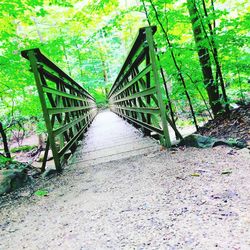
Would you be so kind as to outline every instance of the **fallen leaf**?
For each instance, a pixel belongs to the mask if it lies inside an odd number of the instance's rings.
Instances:
[[[185,177],[183,177],[177,176],[176,179],[181,180],[185,180]]]
[[[221,174],[231,174],[233,172],[229,170],[225,170],[224,172],[223,170]]]
[[[197,172],[195,173],[202,174],[206,172],[208,171],[203,169],[202,169],[201,169],[194,170]]]
[[[195,173],[191,174],[191,176],[199,177],[201,175],[198,173]]]
[[[48,191],[46,190],[44,190],[40,189],[42,190],[37,190],[34,194],[39,197],[47,196],[48,195]]]

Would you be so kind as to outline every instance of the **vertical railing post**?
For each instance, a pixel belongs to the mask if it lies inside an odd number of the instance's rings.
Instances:
[[[57,171],[61,171],[61,166],[58,154],[56,148],[56,146],[52,130],[52,127],[48,111],[46,107],[46,102],[43,91],[42,84],[39,71],[38,70],[37,63],[37,59],[34,51],[30,50],[32,51],[28,51],[28,54],[27,54],[30,61],[31,69],[34,74],[36,84],[40,100],[43,112],[43,116],[45,121],[48,134],[48,138],[50,138],[49,142],[53,154],[55,165]]]
[[[167,147],[171,147],[171,143],[169,134],[168,125],[166,117],[166,109],[165,109],[162,97],[161,89],[160,84],[160,80],[159,76],[158,65],[156,58],[154,46],[153,36],[152,32],[151,27],[147,27],[145,28],[146,34],[146,38],[149,48],[150,61],[151,61],[153,77],[156,89],[156,93],[158,101],[158,104],[160,109],[160,113],[162,124],[164,136],[163,141],[164,139],[163,145]]]

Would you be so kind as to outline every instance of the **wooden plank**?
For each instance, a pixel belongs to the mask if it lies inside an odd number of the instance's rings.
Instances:
[[[141,121],[135,119],[126,115],[120,113],[116,111],[113,112],[116,113],[120,116],[124,117],[124,118],[129,120],[134,123],[146,128],[147,129],[157,133],[161,135],[164,135],[164,131],[161,129],[154,126]]]
[[[126,110],[139,112],[141,113],[154,114],[158,114],[160,113],[160,109],[159,108],[155,108],[141,107],[128,107],[118,106],[119,110],[120,109]]]
[[[156,89],[155,87],[151,87],[151,88],[144,90],[138,93],[136,93],[132,95],[116,100],[112,102],[112,104],[119,103],[123,101],[125,101],[133,99],[140,97],[143,97],[151,95],[156,93]]]
[[[130,87],[141,78],[146,75],[146,74],[152,70],[152,68],[151,64],[147,66],[138,74],[138,75],[129,82],[122,88],[113,94],[110,98],[111,99],[115,97],[121,93],[125,90],[129,88]]]
[[[44,92],[54,94],[56,95],[65,97],[71,99],[85,101],[86,99],[86,97],[81,97],[70,94],[63,92],[60,91],[56,89],[51,88],[46,86],[42,86]]]
[[[63,126],[54,130],[53,131],[53,136],[57,136],[57,135],[61,134],[66,131],[70,128],[82,121],[88,117],[89,113],[93,112],[94,111],[96,110],[92,109],[91,111],[87,113],[83,116],[82,116],[76,120],[74,120],[71,122],[67,123]]]
[[[56,108],[49,108],[47,109],[49,114],[49,115],[56,114],[65,113],[69,112],[78,111],[90,109],[95,108],[95,106],[82,106],[78,107],[72,107]]]
[[[60,77],[53,74],[55,72],[50,72],[42,67],[39,70],[46,78],[56,83],[59,83],[63,85],[67,88],[71,90],[73,90],[77,92],[77,93],[95,101],[93,97],[87,92],[82,88],[79,88],[79,86],[75,86],[73,85],[69,82],[67,83],[64,78],[60,78]]]

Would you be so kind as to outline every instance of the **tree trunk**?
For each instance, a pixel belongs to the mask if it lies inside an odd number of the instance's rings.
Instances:
[[[4,131],[2,123],[0,121],[0,133],[2,137],[4,147],[4,151],[7,158],[11,158],[11,156],[8,145],[7,138],[5,131]]]
[[[209,52],[207,48],[203,45],[202,46],[202,42],[204,42],[203,36],[202,29],[198,16],[198,11],[194,1],[192,0],[187,0],[187,4],[192,26],[194,38],[197,48],[198,52],[199,60],[201,66],[204,82],[205,87],[208,95],[209,101],[212,111],[215,116],[220,112],[222,111],[222,105],[221,105],[219,92],[218,85],[215,85],[214,81]]]
[[[211,39],[210,45],[212,52],[213,58],[214,56],[214,60],[216,67],[216,83],[217,83],[219,78],[220,82],[223,97],[225,104],[225,109],[227,114],[229,114],[230,113],[227,95],[224,81],[222,73],[221,66],[219,62],[219,59],[217,47],[214,39],[215,33],[214,29],[215,28],[215,19],[214,21],[214,28],[213,28],[210,22],[211,21],[208,21],[208,25]],[[209,17],[207,11],[206,4],[204,0],[202,0],[203,8],[205,15],[208,20]],[[209,38],[206,31],[204,26],[201,21],[201,23],[205,34],[207,39],[209,40]],[[214,15],[214,4],[213,0],[211,0],[212,4],[213,13]]]

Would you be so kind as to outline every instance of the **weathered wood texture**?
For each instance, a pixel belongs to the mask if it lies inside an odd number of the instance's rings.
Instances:
[[[144,137],[142,133],[118,116],[112,112],[106,110],[98,113],[90,128],[86,134],[84,139],[74,154],[72,159],[71,164],[79,164],[80,167],[85,166],[99,164],[106,162],[128,158],[133,156],[142,155],[147,155],[156,151],[159,151],[161,147],[156,141],[148,137]]]

